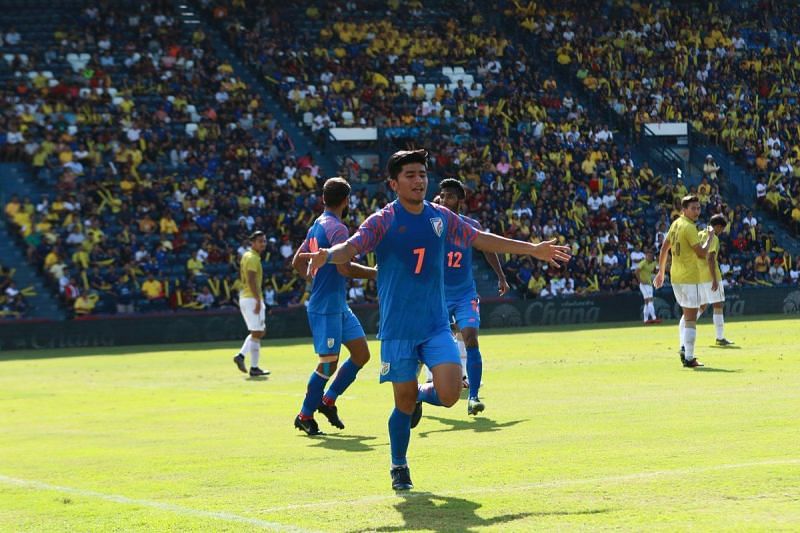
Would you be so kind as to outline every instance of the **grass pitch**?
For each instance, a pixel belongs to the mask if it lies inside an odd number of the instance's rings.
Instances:
[[[415,490],[403,497],[390,491],[387,418],[392,406],[390,386],[377,384],[379,345],[371,342],[373,359],[338,405],[347,428],[337,432],[318,416],[326,437],[308,438],[291,427],[315,361],[309,342],[266,341],[261,364],[274,372],[270,380],[251,380],[238,372],[231,361],[239,346],[227,344],[0,354],[0,531],[250,531],[260,529],[290,531],[520,531],[566,529],[674,530],[691,528],[711,530],[797,530],[800,526],[800,319],[729,322],[726,335],[738,344],[730,349],[712,348],[713,325],[699,325],[698,355],[709,366],[696,371],[681,368],[676,351],[676,324],[648,327],[637,325],[484,333],[483,337],[485,417],[468,418],[464,400],[450,410],[426,406],[423,420],[412,435],[409,457]]]

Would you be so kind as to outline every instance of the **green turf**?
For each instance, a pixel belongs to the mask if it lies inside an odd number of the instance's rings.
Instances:
[[[463,400],[451,409],[427,407],[421,425],[413,432],[409,456],[416,489],[408,496],[395,496],[389,488],[387,418],[391,408],[391,387],[377,385],[377,343],[371,343],[374,359],[339,404],[348,429],[320,438],[307,438],[292,428],[314,360],[307,342],[268,341],[264,350],[264,366],[274,371],[271,380],[244,379],[230,360],[239,346],[225,345],[72,350],[48,354],[73,356],[45,358],[43,352],[0,354],[0,531],[247,531],[276,528],[327,531],[509,531],[595,529],[654,530],[796,530],[800,524],[800,320],[734,321],[726,332],[738,344],[732,349],[712,348],[713,326],[700,325],[698,354],[708,367],[700,372],[681,368],[675,350],[676,326],[620,326],[586,329],[558,328],[545,332],[506,332],[483,335],[485,417],[468,418]]]

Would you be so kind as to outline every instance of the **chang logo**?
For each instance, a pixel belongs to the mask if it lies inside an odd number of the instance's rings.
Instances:
[[[800,291],[793,291],[786,296],[783,302],[783,314],[795,314],[800,313]]]

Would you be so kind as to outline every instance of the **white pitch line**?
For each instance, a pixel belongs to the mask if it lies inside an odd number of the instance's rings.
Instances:
[[[643,472],[592,478],[555,480],[494,487],[489,487],[437,492],[440,496],[457,496],[475,494],[516,492],[534,489],[551,488],[556,488],[587,484],[597,484],[641,481],[661,477],[692,475],[725,470],[762,466],[781,465],[800,465],[800,458],[785,458],[746,463],[726,464],[703,467]],[[332,501],[315,502],[260,509],[264,513],[273,513],[304,508],[318,508],[347,505],[356,506],[398,499],[396,494],[378,495],[355,499],[343,499]],[[404,498],[430,495],[426,493],[417,493],[411,492],[403,495]]]
[[[210,518],[228,522],[241,523],[274,531],[298,533],[310,533],[314,531],[289,525],[242,516],[227,512],[215,511],[207,511],[184,507],[168,503],[143,499],[131,498],[120,495],[102,493],[94,491],[56,485],[35,481],[0,475],[0,483],[8,485],[31,489],[54,491],[83,497],[92,498],[128,505],[136,505],[168,512],[179,515],[197,518]]]

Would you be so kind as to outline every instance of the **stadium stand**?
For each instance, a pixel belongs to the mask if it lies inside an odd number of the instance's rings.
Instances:
[[[222,29],[229,46],[271,87],[280,103],[323,145],[330,126],[377,126],[384,147],[424,146],[431,152],[431,169],[440,176],[456,176],[469,186],[468,214],[496,233],[523,240],[557,236],[574,244],[575,258],[562,273],[507,257],[504,265],[519,297],[542,298],[637,289],[631,269],[644,251],[657,248],[683,194],[696,192],[704,204],[704,218],[721,211],[731,219],[730,235],[723,238],[722,269],[729,286],[797,283],[795,260],[744,205],[728,205],[712,160],[703,182],[688,185],[633,157],[634,150],[619,141],[627,132],[611,129],[582,97],[562,88],[557,75],[542,66],[551,60],[572,66],[581,83],[620,113],[635,128],[646,111],[652,119],[689,119],[696,130],[735,151],[741,120],[768,124],[795,103],[791,95],[753,108],[774,98],[736,91],[744,74],[737,60],[698,46],[704,34],[679,18],[679,10],[651,12],[627,3],[588,30],[575,3],[514,4],[502,1],[489,6],[453,1],[407,3],[374,1],[295,4],[255,1],[202,2],[207,21]],[[9,198],[4,210],[34,264],[72,315],[196,309],[233,305],[237,286],[237,263],[250,229],[265,228],[270,239],[264,262],[268,305],[301,305],[307,296],[305,284],[293,273],[288,260],[321,206],[316,192],[322,177],[313,157],[296,153],[291,137],[266,109],[259,95],[214,48],[203,23],[190,28],[179,23],[173,3],[118,0],[97,6],[66,0],[0,14],[3,27],[2,96],[6,112],[0,120],[2,159],[29,163],[40,185],[54,193],[42,198]],[[739,110],[720,120],[720,102],[696,98],[645,65],[679,65],[678,44],[712,61],[714,79],[723,75]],[[780,156],[750,166],[766,186],[763,201],[799,224],[797,140],[780,130]],[[389,199],[380,185],[356,191],[351,200],[351,226],[357,225]],[[703,27],[725,49],[729,28],[716,23],[713,7]],[[651,48],[663,55],[648,54],[645,45],[661,43],[667,28],[675,28],[676,46]],[[374,284],[350,288],[353,300],[375,301]],[[501,26],[485,22],[492,10],[518,22]],[[543,46],[537,50],[520,44],[519,35],[536,34]],[[740,29],[745,42],[762,42],[764,35]],[[365,182],[380,183],[379,169],[363,171]]]

